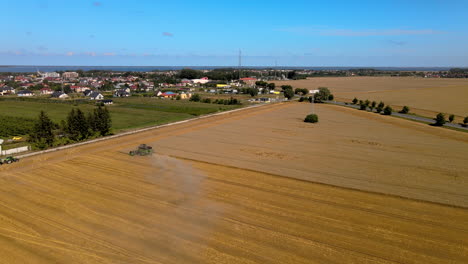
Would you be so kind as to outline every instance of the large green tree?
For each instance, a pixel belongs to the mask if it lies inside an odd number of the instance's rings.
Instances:
[[[294,92],[292,88],[290,89],[285,89],[284,91],[284,95],[289,101],[293,96],[294,98]]]
[[[319,87],[318,90],[319,90],[318,92],[314,94],[314,101],[317,103],[321,103],[328,100],[331,94],[330,90],[326,87]]]
[[[108,135],[110,133],[111,125],[112,127],[112,122],[110,114],[107,108],[105,107],[98,106],[98,108],[94,110],[94,112],[92,116],[91,125],[92,129],[96,132],[97,132],[102,136]]]
[[[36,147],[40,149],[45,149],[53,145],[55,138],[53,131],[55,125],[54,124],[44,111],[41,111],[39,115],[38,119],[30,133],[29,137],[29,141]]]
[[[76,109],[72,108],[67,117],[66,124],[66,134],[67,132],[69,138],[75,141],[87,139],[90,135],[90,126],[87,119],[82,111],[78,108]]]

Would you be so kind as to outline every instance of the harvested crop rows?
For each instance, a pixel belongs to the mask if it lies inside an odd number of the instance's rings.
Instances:
[[[304,124],[301,119],[310,109],[308,104],[291,103],[257,108],[150,131],[29,158],[13,165],[0,167],[0,263],[330,263],[465,263],[468,256],[468,216],[467,175],[466,161],[468,141],[466,134],[429,127],[403,120],[327,105],[316,107],[321,122],[315,125]],[[157,154],[150,157],[128,157],[127,152],[142,142],[155,146]]]

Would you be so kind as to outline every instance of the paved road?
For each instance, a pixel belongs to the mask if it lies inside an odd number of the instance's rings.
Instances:
[[[423,117],[407,114],[402,114],[397,112],[393,112],[392,115],[395,116],[417,121],[419,121],[431,124],[434,123],[434,119]],[[347,105],[343,102],[331,101],[327,101],[326,103],[338,105],[352,108],[359,109],[359,105],[355,105],[349,104]],[[468,128],[456,123],[447,123],[443,126],[451,127],[459,129],[468,130]]]

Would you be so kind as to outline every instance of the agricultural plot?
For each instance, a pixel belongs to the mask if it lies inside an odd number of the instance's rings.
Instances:
[[[0,252],[4,262],[43,263],[375,263],[464,263],[468,255],[468,211],[466,163],[468,140],[465,134],[402,120],[330,105],[317,105],[315,110],[321,118],[318,124],[305,124],[302,119],[310,110],[310,104],[286,103],[246,110],[136,134],[25,159],[21,163],[0,168]],[[141,143],[147,143],[156,150],[154,156],[132,157],[127,153]]]
[[[464,79],[445,79],[402,77],[332,77],[330,78],[325,77],[321,78],[310,78],[306,80],[275,82],[279,85],[289,84],[301,88],[317,89],[317,87],[324,86],[329,88],[334,93],[336,100],[350,101],[355,97],[364,100],[366,99],[384,102],[391,105],[398,110],[405,105],[409,106],[414,113],[424,116],[433,117],[440,112],[444,113],[455,114],[457,122],[461,122],[463,118],[468,115],[468,80]]]
[[[132,98],[114,98],[115,104],[108,107],[113,121],[113,131],[118,132],[123,130],[172,122],[192,118],[190,117],[237,108],[242,106],[219,105],[200,103],[185,101],[165,100],[154,98]],[[32,125],[30,121],[37,118],[40,111],[44,110],[55,123],[65,119],[72,108],[80,108],[85,114],[91,111],[96,107],[92,104],[78,104],[76,105],[64,103],[49,103],[41,101],[37,102],[31,101],[16,101],[2,100],[0,103],[0,120],[6,120],[12,125],[12,131],[16,131],[20,132],[24,130],[24,126],[18,127],[13,124],[12,118],[17,118],[19,123]],[[0,128],[0,133],[7,135],[5,129]]]

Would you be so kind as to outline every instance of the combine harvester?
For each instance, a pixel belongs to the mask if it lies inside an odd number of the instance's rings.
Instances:
[[[0,159],[0,165],[5,164],[10,164],[15,162],[19,162],[19,159],[17,158],[12,157],[14,156],[9,156],[4,159]]]
[[[136,156],[134,155],[141,156],[147,156],[152,154],[153,153],[153,149],[152,147],[145,144],[141,144],[138,148],[137,150],[130,151],[129,154],[131,156]]]

